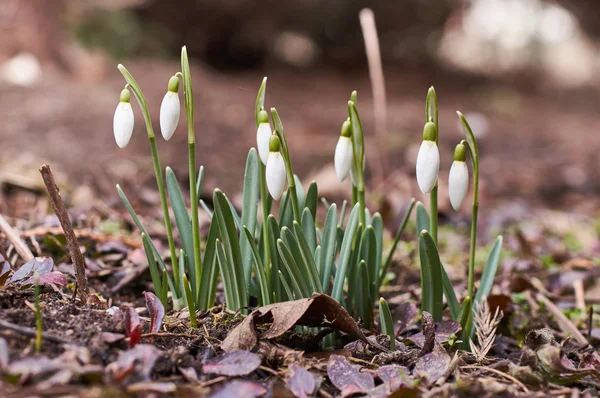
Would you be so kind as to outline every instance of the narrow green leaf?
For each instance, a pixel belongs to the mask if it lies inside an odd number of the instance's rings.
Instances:
[[[377,292],[376,290],[377,286],[376,279],[378,275],[377,262],[377,251],[378,249],[376,239],[375,231],[372,226],[368,226],[364,231],[360,251],[360,259],[365,261],[366,263],[369,274],[369,285],[368,285],[370,297],[376,297]]]
[[[290,198],[290,192],[289,187],[281,198],[281,202],[279,214],[279,223],[280,227],[287,226],[288,228],[291,227],[293,219],[293,210]]]
[[[216,252],[221,275],[222,277],[225,298],[226,306],[231,310],[236,311],[240,309],[240,305],[238,291],[236,288],[236,281],[233,275],[233,269],[229,264],[223,246],[217,238],[216,245]]]
[[[312,285],[313,281],[311,277],[310,271],[310,267],[307,263],[300,248],[300,245],[295,235],[290,229],[286,227],[282,227],[281,232],[281,238],[285,244],[298,268],[307,287],[309,294],[308,298],[315,290]]]
[[[246,227],[252,236],[254,236],[257,221],[257,217],[259,194],[259,169],[258,165],[259,159],[255,148],[251,148],[248,153],[244,177],[242,216],[241,220],[242,225]],[[244,272],[244,278],[248,287],[251,276],[252,255],[249,241],[240,234],[240,247]]]
[[[204,201],[205,200],[200,199],[199,202],[199,203],[205,212],[206,212],[210,219],[212,219],[213,215],[213,212]]]
[[[417,202],[416,207],[416,212],[417,230],[420,231],[427,230],[429,233],[430,225],[430,219],[427,211],[424,206],[422,202]]]
[[[163,305],[163,307],[167,308],[168,304],[168,275],[167,270],[163,270],[162,273],[161,289],[159,297]]]
[[[321,201],[326,209],[329,209],[330,205],[326,198],[322,196]]]
[[[347,299],[345,306],[349,311],[356,306],[357,302],[355,300],[359,289],[362,289],[362,282],[357,284],[357,282],[360,278],[359,267],[361,259],[361,249],[362,239],[364,235],[364,230],[363,226],[360,222],[352,244],[352,248],[350,258],[350,263],[348,268],[347,279],[348,292],[347,293]]]
[[[248,229],[248,228],[244,226],[244,230],[246,238],[248,241],[252,252],[251,253],[253,257],[255,266],[254,269],[259,283],[262,303],[260,305],[266,305],[271,304],[271,296],[270,298],[271,291],[268,285],[264,265],[260,257],[254,238]]]
[[[301,181],[297,175],[294,175],[294,179],[296,188],[296,195],[298,202],[299,209],[303,209],[305,206],[305,192]]]
[[[380,213],[376,212],[372,218],[371,225],[374,229],[376,244],[376,259],[375,274],[371,275],[371,279],[372,283],[375,283],[375,286],[378,286],[378,281],[381,270],[382,260],[383,246],[383,242],[384,226],[382,217]]]
[[[349,115],[352,127],[352,143],[355,167],[355,170],[361,175],[364,173],[363,169],[364,159],[364,139],[361,121],[355,103],[349,101],[348,105]],[[360,191],[364,190],[364,178],[359,177],[356,182],[359,186],[355,187]]]
[[[441,268],[442,274],[442,282],[443,286],[444,294],[446,298],[451,315],[452,319],[457,320],[460,310],[460,306],[453,286],[447,274],[443,265],[443,263]]]
[[[350,256],[354,239],[358,225],[358,218],[359,206],[358,204],[354,206],[352,211],[346,228],[341,246],[339,259],[332,292],[332,297],[339,302],[341,302],[343,298],[343,288],[345,279],[348,271],[348,267],[350,263]]]
[[[329,288],[332,274],[333,266],[337,250],[337,208],[335,204],[332,204],[329,208],[326,218],[323,235],[321,242],[321,259],[320,263],[322,268],[320,272],[323,292],[329,292]]]
[[[190,284],[191,286],[193,297],[196,297],[197,290],[199,289],[199,279],[200,275],[196,275],[197,272],[193,257],[194,249],[192,226],[188,212],[184,202],[183,196],[175,175],[171,167],[166,167],[166,178],[167,188],[172,207],[186,258],[185,262],[188,266],[188,270],[191,280]],[[179,275],[174,274],[174,279],[179,280]]]
[[[292,283],[293,288],[296,294],[296,298],[302,297],[307,298],[311,296],[311,293],[301,272],[296,262],[289,249],[281,238],[277,242],[277,247],[282,259],[284,267],[283,268]]]
[[[151,276],[154,288],[156,294],[159,295],[162,290],[162,285],[160,277],[160,273],[157,266],[156,260],[154,256],[149,237],[144,233],[142,233],[142,240],[144,249],[147,259]]]
[[[180,249],[179,253],[178,262],[177,260],[179,270],[181,270],[178,275],[179,275],[179,279],[174,281],[182,293],[180,301],[176,302],[175,298],[173,297],[174,309],[179,310],[182,308],[181,305],[182,302],[187,307],[187,299],[185,295],[184,279],[183,277],[185,274],[185,253],[183,249]]]
[[[184,275],[184,286],[186,298],[188,303],[188,307],[190,318],[190,324],[191,328],[197,328],[197,326],[196,311],[192,294],[190,287],[190,284],[187,278],[188,277]]]
[[[498,236],[486,262],[480,282],[480,285],[475,297],[475,303],[479,303],[485,297],[489,296],[492,289],[500,258],[503,240],[503,236]]]
[[[204,176],[204,166],[200,166],[197,177],[196,189],[197,193],[197,198],[199,198],[201,197],[201,193]]]
[[[293,225],[295,235],[299,245],[301,252],[304,264],[308,269],[309,279],[311,283],[313,291],[314,292],[322,293],[322,289],[321,282],[317,268],[316,264],[313,257],[313,251],[310,247],[304,234],[303,229],[304,225],[300,226],[296,221]]]
[[[264,108],[264,103],[266,92],[267,77],[264,77],[257,93],[257,96],[255,104],[255,113],[256,127],[258,127],[259,121],[258,115],[259,115],[260,110]]]
[[[358,270],[357,292],[356,303],[359,317],[363,320],[364,328],[370,329],[372,325],[372,302],[369,290],[370,281],[369,280],[369,273],[366,262],[362,260],[359,265]]]
[[[467,326],[466,326],[470,316],[471,312],[472,302],[469,296],[467,296],[463,301],[463,303],[461,304],[459,312],[455,319],[455,321],[459,323],[460,324],[463,331],[465,331]],[[465,335],[465,333],[462,334]]]
[[[393,243],[389,253],[385,262],[379,274],[378,285],[378,289],[380,289],[381,285],[390,266],[395,252],[405,228],[406,228],[409,219],[415,204],[415,199],[413,198],[410,202],[404,216],[401,224],[397,232]],[[427,216],[427,220],[429,223],[429,219]],[[422,228],[427,230],[428,228]]]
[[[313,253],[313,258],[317,268],[318,274],[320,277],[322,274],[321,253],[321,249],[322,250],[320,245],[318,245]]]
[[[317,207],[318,201],[318,187],[316,181],[312,181],[307,191],[305,199],[305,203],[304,207],[309,209],[312,215],[313,225],[316,218]]]
[[[216,253],[216,241],[218,237],[219,229],[218,221],[216,218],[211,221],[206,242],[203,261],[203,266],[200,281],[201,281],[197,303],[197,309],[206,310],[211,307],[214,303],[216,292],[216,287],[218,280],[219,270]]]
[[[293,300],[301,298],[302,296],[301,294],[296,297],[294,294],[285,277],[281,271],[278,271],[278,274],[277,274],[286,294],[289,299],[289,300]]]
[[[347,207],[347,200],[343,200],[342,204],[339,221],[338,225],[341,226],[343,226],[343,224]]]
[[[219,235],[223,241],[223,244],[228,261],[231,268],[233,280],[235,281],[234,288],[239,299],[239,307],[234,310],[238,310],[241,307],[247,307],[247,295],[246,282],[244,278],[244,271],[242,266],[242,262],[237,231],[233,215],[227,197],[219,189],[215,189],[213,196],[213,200],[215,207],[215,216],[218,222],[220,234]]]
[[[442,267],[436,245],[431,236],[427,230],[422,230],[419,237],[419,250],[421,266],[422,307],[422,311],[430,312],[436,322],[440,321],[442,316],[443,302]]]
[[[267,218],[268,235],[270,256],[271,260],[271,265],[268,273],[271,287],[274,293],[276,294],[280,301],[283,301],[284,297],[278,275],[278,273],[281,268],[281,261],[277,247],[277,241],[279,238],[280,229],[278,223],[273,215],[269,215]],[[290,295],[289,299],[292,299]]]
[[[394,325],[392,318],[391,312],[387,303],[384,298],[380,298],[379,303],[380,325],[382,333],[388,335],[390,339],[390,350],[396,350],[395,338]]]
[[[314,219],[310,210],[308,207],[305,207],[302,213],[302,228],[303,234],[312,254],[316,248],[317,244],[316,228],[315,227]]]

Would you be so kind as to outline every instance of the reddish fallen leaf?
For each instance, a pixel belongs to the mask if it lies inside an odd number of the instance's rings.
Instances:
[[[122,334],[119,333],[103,332],[101,336],[101,340],[105,343],[109,344],[113,344],[126,338],[126,336]]]
[[[431,352],[419,358],[417,361],[413,372],[416,377],[422,378],[427,380],[429,385],[433,384],[440,378],[446,375],[451,362],[451,358],[447,353],[440,345],[436,345],[435,349]]]
[[[66,276],[59,272],[52,271],[54,263],[51,258],[34,258],[25,264],[8,279],[7,283],[17,283],[23,286],[31,285],[34,283],[33,274],[37,273],[40,278],[40,284],[44,285],[47,284],[53,284],[61,286],[66,285],[67,281]]]
[[[199,381],[197,372],[195,368],[191,367],[179,367],[178,369],[179,371],[185,379],[187,381],[191,383],[198,383]]]
[[[36,357],[29,357],[12,362],[6,369],[6,374],[14,376],[18,376],[19,385],[25,383],[29,378],[42,375],[46,376],[64,368],[60,363],[52,361],[52,360],[45,356],[38,356]]]
[[[376,342],[368,341],[353,318],[347,312],[336,300],[325,294],[315,294],[310,298],[273,304],[258,308],[245,318],[227,337],[220,346],[224,351],[251,350],[255,347],[258,341],[254,325],[271,323],[270,327],[260,335],[260,339],[272,339],[280,336],[296,325],[319,327],[329,327],[340,330],[352,336],[368,343],[385,352],[390,351]]]
[[[267,393],[267,389],[263,386],[259,384],[253,382],[238,380],[232,380],[234,381],[227,382],[224,387],[218,390],[214,393],[210,395],[210,398],[249,398],[262,397]]]
[[[202,366],[202,370],[204,373],[228,376],[244,376],[249,374],[256,370],[260,365],[262,361],[258,355],[248,351],[239,350],[237,351],[228,352],[215,358],[209,360]]]
[[[149,333],[158,333],[164,317],[165,313],[164,307],[162,303],[154,293],[150,292],[144,292],[142,293],[145,297],[145,303],[150,315],[151,323]]]
[[[129,347],[131,348],[140,342],[142,334],[142,325],[141,325],[138,313],[136,312],[134,308],[128,307],[121,311],[124,313],[123,325],[125,329],[125,333],[129,340]]]
[[[315,395],[320,386],[320,378],[297,364],[291,364],[288,369],[288,374],[286,378],[286,384],[290,391],[298,398],[304,398],[311,397]]]
[[[327,373],[329,378],[333,385],[339,389],[344,397],[360,393],[366,394],[370,391],[374,389],[375,385],[373,376],[368,373],[361,373],[358,367],[350,364],[346,358],[342,356],[334,355],[331,358],[327,366]]]
[[[377,375],[384,383],[388,385],[391,392],[395,391],[408,381],[409,370],[405,367],[400,365],[393,364],[389,365],[382,366],[377,369]]]
[[[449,338],[451,334],[457,335],[461,329],[460,324],[454,321],[450,320],[446,320],[438,323],[435,327],[435,341],[440,344],[446,342]],[[422,348],[425,342],[425,336],[422,331],[418,333],[410,336],[405,339],[413,343],[416,347]]]
[[[423,319],[422,325],[424,340],[421,350],[418,355],[420,357],[431,352],[435,345],[435,327],[432,316],[427,312],[423,311],[422,315]]]
[[[395,331],[395,335],[396,337],[401,334],[409,328],[412,324],[418,312],[417,306],[411,302],[405,302],[407,303],[402,303],[394,313],[393,319],[397,320]]]
[[[139,344],[133,348],[121,353],[116,361],[109,364],[106,368],[107,372],[111,375],[113,381],[121,382],[130,376],[134,376],[139,380],[149,380],[151,372],[157,359],[160,355],[162,351],[151,345],[143,344]]]

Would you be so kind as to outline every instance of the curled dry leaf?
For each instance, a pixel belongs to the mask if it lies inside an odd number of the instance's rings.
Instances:
[[[431,352],[435,345],[435,327],[432,315],[424,311],[422,315],[423,317],[422,329],[423,329],[424,340],[423,345],[419,354],[419,358]]]
[[[451,358],[444,349],[440,345],[436,345],[434,350],[418,359],[414,369],[414,375],[418,377],[426,379],[428,381],[428,385],[431,385],[440,378],[446,375],[448,371],[451,362]]]
[[[23,286],[31,285],[34,283],[33,276],[36,272],[40,278],[40,285],[52,284],[62,286],[66,285],[67,281],[65,275],[59,272],[52,271],[54,263],[51,258],[44,258],[38,257],[31,260],[25,264],[10,277],[6,282],[9,284],[14,283]]]
[[[204,373],[221,375],[226,376],[243,376],[248,375],[257,369],[260,365],[262,361],[258,355],[248,351],[240,350],[236,351],[228,352],[215,358],[209,360],[202,366],[202,370]]]
[[[210,398],[249,398],[262,397],[267,393],[267,389],[263,386],[257,383],[252,382],[248,381],[237,380],[233,380],[233,381],[226,383],[225,386],[214,393],[210,395]]]
[[[149,312],[151,321],[149,333],[158,333],[162,324],[165,313],[164,307],[162,303],[154,293],[150,292],[144,292],[142,293],[145,297],[146,306]]]
[[[288,374],[286,378],[286,384],[295,397],[300,398],[304,398],[311,397],[315,395],[320,386],[320,378],[297,364],[291,364],[288,370]]]
[[[387,384],[390,391],[394,391],[401,387],[403,384],[407,384],[407,381],[411,380],[407,377],[410,373],[407,367],[394,364],[390,365],[380,366],[377,370],[377,376],[386,384]]]
[[[129,339],[129,347],[131,348],[140,342],[142,333],[142,327],[138,313],[136,312],[134,308],[129,307],[122,310],[121,312],[124,313],[123,326],[124,326],[126,335]]]
[[[393,318],[397,320],[395,327],[395,335],[396,337],[401,334],[409,328],[412,324],[418,312],[417,306],[411,302],[405,302],[400,305],[396,311],[394,311]]]
[[[368,373],[361,373],[357,366],[351,365],[345,357],[337,355],[332,355],[327,366],[327,373],[332,384],[340,390],[343,396],[349,396],[355,394],[368,394],[375,386],[374,377]]]
[[[454,321],[450,320],[446,320],[438,323],[435,327],[435,341],[440,344],[442,344],[447,341],[452,334],[457,335],[461,328],[460,324]],[[425,342],[426,338],[423,332],[418,333],[413,335],[406,338],[405,340],[413,343],[416,347],[422,348]]]
[[[151,372],[157,359],[162,352],[152,345],[142,344],[138,344],[137,346],[122,353],[115,362],[110,363],[106,368],[107,373],[111,375],[113,381],[121,382],[130,376],[138,380],[149,380]]]
[[[385,352],[389,350],[376,342],[368,341],[354,320],[342,306],[333,298],[324,294],[315,294],[310,298],[273,304],[258,308],[245,318],[243,322],[233,329],[220,346],[224,351],[245,350],[252,350],[258,342],[255,326],[259,324],[271,323],[270,327],[260,335],[260,339],[272,339],[282,335],[296,325],[316,327],[328,327],[343,331],[351,336],[362,340]]]

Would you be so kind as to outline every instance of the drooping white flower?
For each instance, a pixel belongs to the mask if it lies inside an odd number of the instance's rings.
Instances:
[[[460,143],[456,147],[454,155],[454,160],[449,173],[449,182],[448,186],[449,190],[449,196],[451,204],[454,210],[458,211],[460,208],[465,198],[468,191],[469,179],[469,172],[465,161],[466,159],[466,152],[464,144]]]
[[[120,101],[115,111],[113,122],[114,135],[117,145],[121,148],[125,148],[129,142],[133,133],[134,123],[134,117],[133,110],[130,103],[130,95],[129,90],[125,89],[121,92]]]
[[[342,126],[340,137],[336,146],[334,158],[334,164],[336,173],[339,180],[341,182],[345,180],[350,172],[351,172],[353,160],[353,146],[351,136],[352,132],[350,120],[345,120]]]
[[[272,133],[268,120],[268,115],[265,110],[261,110],[258,117],[259,121],[259,125],[257,129],[257,149],[262,162],[266,166],[269,155],[269,144]]]
[[[283,193],[286,180],[286,166],[283,157],[280,152],[280,142],[277,135],[271,135],[269,146],[270,151],[268,157],[266,167],[266,183],[270,194],[274,200],[279,200]]]
[[[416,165],[416,175],[418,184],[421,191],[426,194],[430,193],[436,184],[438,177],[440,161],[439,152],[437,145],[435,141],[436,135],[436,128],[434,124],[430,122],[425,124],[423,136],[423,141],[418,153]]]
[[[180,114],[180,102],[178,94],[179,80],[175,75],[169,80],[168,90],[163,99],[160,109],[160,125],[163,138],[168,141],[173,135],[179,122]]]

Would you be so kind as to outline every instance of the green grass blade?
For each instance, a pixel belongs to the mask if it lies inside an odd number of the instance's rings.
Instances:
[[[180,310],[183,306],[183,305],[187,306],[187,299],[185,295],[184,280],[183,276],[185,275],[185,253],[183,249],[180,249],[179,252],[178,262],[178,266],[179,270],[183,270],[179,274],[179,279],[174,281],[177,285],[180,290],[184,294],[181,294],[181,298],[177,300],[173,296],[173,306],[175,310]]]
[[[176,177],[172,169],[168,166],[166,169],[166,183],[169,196],[175,217],[176,223],[182,243],[185,255],[186,262],[191,281],[190,283],[192,291],[193,297],[195,297],[199,288],[199,282],[200,272],[196,268],[193,257],[194,249],[192,226],[187,208],[185,206],[184,199]],[[179,280],[179,275],[174,272],[174,279]]]
[[[480,282],[480,285],[475,297],[475,303],[479,303],[485,297],[489,296],[492,289],[495,276],[497,271],[500,258],[503,240],[502,236],[498,236],[486,262]]]
[[[374,230],[376,242],[376,260],[375,273],[371,277],[371,281],[378,287],[378,282],[379,276],[381,272],[382,259],[383,247],[383,241],[384,227],[383,220],[381,214],[378,212],[373,215],[371,225]]]
[[[301,298],[302,296],[301,294],[296,297],[294,294],[285,277],[281,271],[278,271],[278,276],[281,284],[289,300],[293,300]],[[278,301],[281,302],[281,300]]]
[[[242,210],[242,217],[241,221],[243,226],[247,227],[248,231],[254,236],[257,221],[257,217],[259,193],[259,177],[258,156],[255,148],[251,148],[247,157],[244,179]],[[248,287],[251,275],[252,254],[249,241],[240,234],[240,248],[246,284]]]
[[[284,296],[281,290],[280,278],[278,276],[279,271],[281,268],[281,259],[277,247],[277,241],[280,236],[280,231],[278,223],[273,215],[268,215],[267,220],[268,234],[271,265],[267,273],[269,275],[270,285],[273,291],[277,296],[279,301],[284,301]]]
[[[309,278],[311,282],[312,288],[314,292],[322,293],[322,289],[321,282],[316,264],[313,257],[313,251],[308,243],[303,231],[304,225],[300,226],[296,221],[293,225],[295,235],[300,248],[304,264],[308,268]]]
[[[161,289],[159,297],[163,305],[163,307],[167,308],[168,304],[168,274],[167,270],[163,270],[162,273]]]
[[[223,246],[217,238],[216,245],[216,252],[221,275],[222,277],[226,306],[231,310],[236,311],[240,309],[240,304],[238,292],[236,288],[236,281],[233,275],[233,270],[228,261]]]
[[[287,275],[292,283],[296,298],[304,297],[306,298],[311,296],[311,293],[301,272],[292,254],[287,246],[282,239],[278,239],[277,243],[277,247],[282,259],[283,270]]]
[[[426,311],[432,314],[434,321],[438,322],[442,319],[443,299],[442,267],[437,248],[431,236],[427,230],[422,230],[419,236],[419,250],[421,266],[422,307],[422,311]]]
[[[359,268],[361,257],[361,247],[364,234],[364,229],[362,224],[359,224],[352,246],[350,258],[350,263],[348,268],[347,279],[348,292],[347,293],[347,300],[345,304],[346,308],[350,311],[350,309],[354,308],[357,303],[355,300],[359,288],[362,288],[362,283],[357,284],[357,280],[360,280]]]
[[[257,96],[255,104],[255,119],[257,122],[257,128],[258,126],[258,119],[259,121],[258,115],[260,111],[260,110],[264,108],[264,103],[266,91],[267,77],[264,77],[257,93]]]
[[[255,274],[259,282],[261,292],[261,298],[262,302],[261,305],[267,305],[271,303],[271,290],[268,285],[264,265],[261,259],[253,236],[248,229],[249,228],[244,227],[245,235],[249,243],[254,261],[255,268]]]
[[[395,337],[394,326],[390,309],[385,299],[380,297],[379,303],[380,325],[381,329],[381,333],[388,335],[390,338],[390,350],[396,350]]]
[[[337,208],[335,204],[333,204],[329,207],[326,218],[323,235],[321,242],[321,259],[320,263],[321,265],[320,272],[323,292],[329,292],[329,288],[332,274],[334,261],[336,256],[337,248]]]
[[[444,294],[446,298],[451,315],[452,319],[457,320],[460,310],[460,305],[453,287],[452,283],[449,278],[447,274],[443,265],[443,263],[441,268],[442,276],[442,281]]]
[[[190,324],[191,328],[197,328],[196,311],[195,304],[194,306],[194,301],[190,287],[190,283],[187,278],[188,277],[184,275],[184,287],[186,298],[188,303],[188,307],[190,318]]]
[[[200,166],[197,177],[196,188],[197,194],[197,198],[200,198],[201,194],[202,186],[204,178],[204,166]]]
[[[303,234],[310,249],[311,253],[314,253],[317,245],[317,240],[315,224],[314,219],[310,210],[308,207],[305,207],[302,213],[302,228]]]
[[[159,295],[162,290],[162,285],[160,277],[160,272],[158,268],[156,260],[154,256],[149,237],[144,233],[142,233],[142,239],[144,250],[146,255],[153,284],[154,288],[156,294]]]
[[[316,218],[317,207],[318,201],[318,187],[316,181],[312,181],[307,191],[305,199],[305,203],[304,207],[309,209],[311,213],[313,221],[313,225]]]
[[[318,245],[315,249],[315,250],[313,254],[313,258],[316,265],[317,270],[319,277],[322,275],[321,253],[321,249],[322,250],[320,245]]]
[[[305,198],[306,198],[304,189],[301,181],[297,175],[294,175],[294,179],[296,187],[296,195],[298,202],[299,209],[303,209],[305,206]]]
[[[359,265],[358,270],[358,276],[356,285],[356,304],[359,317],[363,320],[363,324],[365,328],[370,329],[372,325],[372,302],[369,290],[369,273],[366,262],[362,260]]]
[[[376,279],[378,275],[377,258],[377,252],[378,248],[375,231],[372,226],[368,226],[365,230],[362,238],[360,259],[365,261],[369,275],[369,293],[372,298],[378,293]]]
[[[402,222],[397,232],[393,243],[386,260],[380,272],[379,271],[378,289],[379,289],[391,264],[393,257],[398,245],[402,235],[408,223],[411,214],[415,204],[414,198],[411,200],[403,218]],[[427,228],[418,229],[420,230],[429,228],[428,226],[429,220],[427,216]]]
[[[234,288],[239,299],[239,307],[234,310],[238,310],[241,307],[247,307],[246,280],[245,282],[238,236],[233,214],[229,205],[230,203],[225,195],[219,189],[215,189],[213,196],[213,200],[215,207],[215,216],[218,222],[220,234],[219,235],[223,241],[225,251],[232,273],[232,281],[235,281]]]
[[[302,278],[307,287],[309,295],[308,298],[315,290],[312,285],[313,281],[311,277],[310,271],[310,267],[307,263],[300,248],[300,245],[296,237],[292,231],[287,227],[282,227],[281,232],[281,238],[285,244],[286,247],[289,251],[302,276]]]
[[[213,216],[213,212],[204,201],[205,200],[200,199],[199,202],[200,205],[207,214],[208,215],[211,220]]]
[[[358,225],[358,219],[359,207],[357,203],[354,207],[351,213],[344,235],[341,246],[337,270],[336,270],[334,283],[332,293],[332,297],[340,303],[343,299],[343,292],[344,280],[345,280],[350,262],[350,256],[354,239]]]
[[[218,237],[219,227],[217,219],[213,219],[211,222],[206,240],[206,244],[204,254],[202,272],[200,280],[201,284],[200,285],[199,294],[196,307],[203,310],[210,308],[214,303],[216,292],[216,287],[218,279],[219,269],[216,256],[216,241]]]

